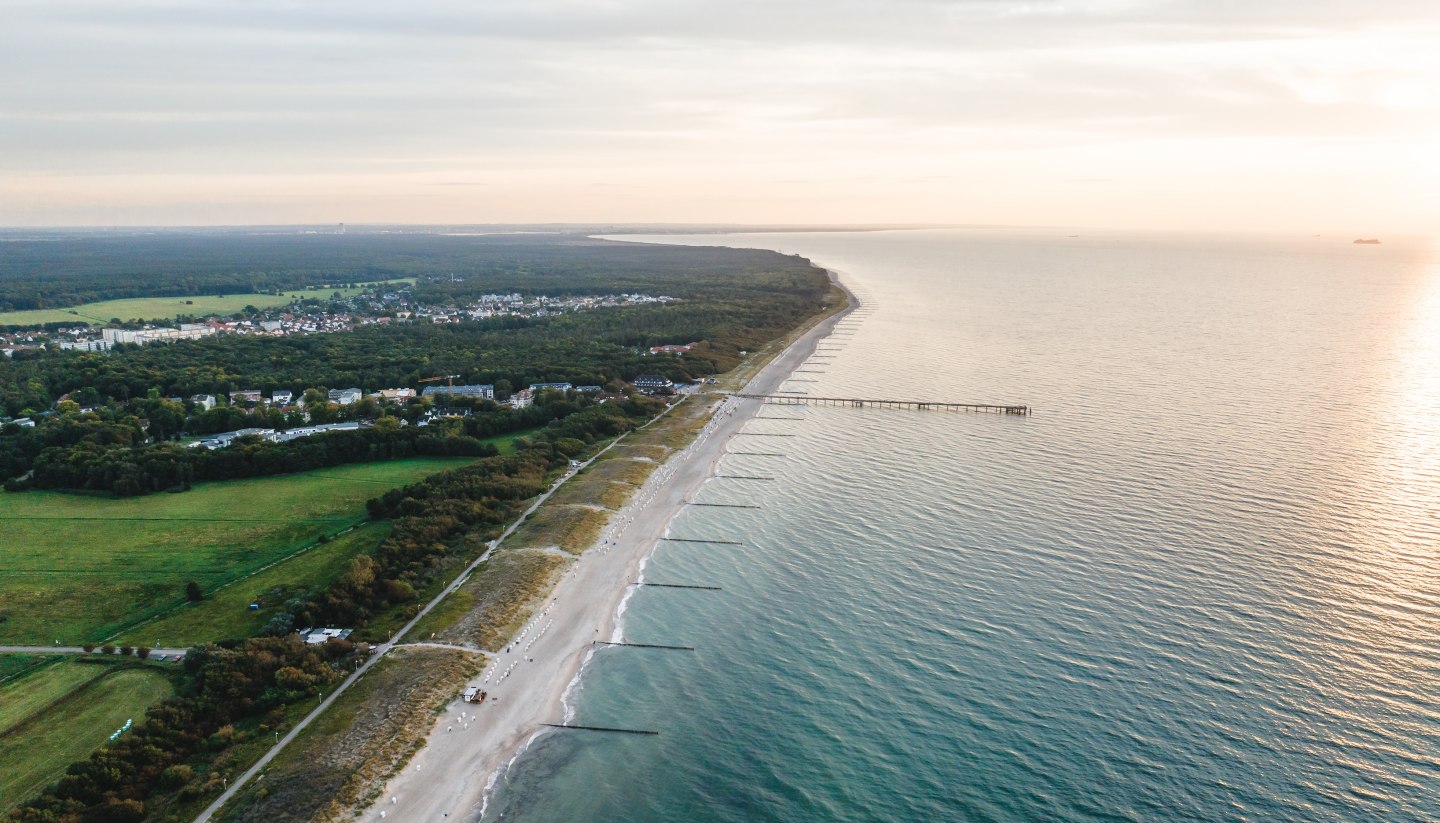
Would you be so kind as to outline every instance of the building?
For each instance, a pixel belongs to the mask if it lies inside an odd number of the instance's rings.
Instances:
[[[652,393],[673,390],[673,382],[661,375],[650,373],[639,375],[632,381],[636,388],[646,393]]]
[[[207,325],[199,324],[182,324],[179,329],[171,328],[157,328],[138,330],[115,329],[107,328],[102,330],[103,340],[110,345],[125,343],[140,345],[156,342],[171,342],[179,340],[196,339],[214,334],[215,330]]]
[[[58,341],[57,345],[63,350],[100,351],[108,351],[112,344],[102,338],[101,340],[90,340]]]
[[[274,429],[262,428],[246,428],[238,430],[208,436],[189,444],[189,448],[201,448],[212,450],[229,447],[237,439],[248,436],[255,436],[269,442],[277,442],[278,434]]]
[[[651,347],[649,350],[650,354],[665,354],[680,355],[690,351],[694,344],[685,344],[683,345],[664,345]]]
[[[390,402],[408,402],[415,399],[417,395],[416,390],[409,388],[393,388],[389,389],[382,389],[370,396]]]
[[[537,392],[542,390],[569,391],[573,388],[572,384],[568,382],[558,382],[556,383],[542,383],[530,384],[529,389],[533,392]]]
[[[293,393],[288,390],[279,390],[271,392],[271,404],[278,406],[282,406],[291,403],[293,398]]]
[[[328,401],[344,406],[353,404],[359,401],[363,396],[362,390],[358,388],[349,388],[345,389],[336,389],[328,391]]]
[[[231,405],[246,404],[257,404],[263,402],[263,396],[261,391],[257,390],[239,390],[230,392],[229,397]]]
[[[348,638],[353,630],[349,629],[329,628],[308,628],[297,631],[305,643],[315,645],[322,644],[333,638],[338,639]]]
[[[196,395],[189,398],[190,402],[196,407],[202,410],[207,411],[214,408],[216,404],[216,399],[214,395]]]
[[[529,407],[533,403],[534,393],[528,387],[512,394],[508,402],[509,406],[515,409],[521,409]]]
[[[596,385],[585,385],[583,386],[576,386],[575,391],[579,393],[588,394],[597,394],[603,392],[603,387]]]
[[[494,400],[494,386],[490,384],[479,384],[475,385],[435,386],[427,386],[423,392],[423,397],[466,397],[489,400]]]

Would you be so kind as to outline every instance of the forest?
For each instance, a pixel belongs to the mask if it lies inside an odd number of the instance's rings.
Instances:
[[[711,281],[733,280],[737,289],[750,274],[774,271],[780,261],[790,261],[795,272],[803,272],[809,264],[769,252],[613,243],[573,235],[499,234],[466,236],[422,233],[314,234],[278,231],[138,234],[74,233],[41,239],[8,239],[0,263],[0,311],[53,308],[119,298],[251,293],[409,277],[448,280],[453,276],[459,284],[483,284],[482,291],[518,291],[541,294],[641,291],[653,287],[657,277],[692,286]]]
[[[532,383],[555,382],[616,387],[643,372],[657,372],[681,382],[729,370],[749,351],[800,323],[829,298],[826,273],[800,258],[764,251],[627,244],[569,236],[322,235],[114,238],[89,235],[58,241],[10,243],[16,253],[0,263],[0,305],[36,290],[45,301],[154,294],[261,274],[303,281],[354,282],[399,276],[416,277],[415,291],[429,301],[462,300],[486,293],[599,294],[635,292],[676,297],[676,302],[590,311],[543,318],[510,317],[449,324],[415,323],[376,324],[345,332],[277,337],[226,335],[166,344],[116,346],[111,352],[21,351],[0,362],[0,414],[37,419],[38,426],[0,425],[0,478],[10,480],[34,470],[35,485],[137,494],[226,473],[229,458],[184,459],[166,440],[253,425],[283,428],[300,422],[276,417],[280,412],[227,407],[202,412],[179,398],[244,390],[323,394],[327,388],[413,388],[434,375],[454,374],[456,383],[493,383],[500,398]],[[303,463],[365,453],[375,459],[433,452],[440,445],[470,455],[469,433],[437,445],[433,436],[370,434],[275,452]],[[681,357],[647,355],[649,345],[697,343]],[[308,408],[313,420],[355,413],[320,403]],[[245,471],[286,462],[259,454]]]

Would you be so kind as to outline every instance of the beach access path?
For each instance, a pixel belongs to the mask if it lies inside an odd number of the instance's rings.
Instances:
[[[490,695],[482,706],[456,700],[439,716],[424,748],[385,786],[377,801],[360,815],[362,821],[472,821],[478,819],[491,782],[533,736],[546,732],[540,723],[564,723],[564,695],[597,642],[614,640],[616,612],[631,584],[636,581],[642,561],[665,534],[670,522],[715,471],[729,440],[761,406],[760,400],[700,395],[694,399],[724,408],[686,449],[671,456],[612,520],[606,534],[621,533],[602,546],[592,547],[574,562],[523,632],[486,667],[490,677],[471,681]],[[793,370],[814,352],[815,345],[847,311],[828,317],[804,333],[754,376],[744,389],[745,393],[772,394]]]

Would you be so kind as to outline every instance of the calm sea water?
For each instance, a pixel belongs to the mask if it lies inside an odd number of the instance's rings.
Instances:
[[[826,395],[1028,403],[1038,411],[1028,418],[873,410],[769,407],[748,429],[794,437],[735,439],[732,450],[785,451],[786,457],[729,456],[726,468],[774,481],[710,480],[704,500],[763,504],[763,509],[690,509],[673,526],[674,535],[745,540],[745,546],[664,544],[645,570],[648,581],[721,585],[724,592],[642,589],[631,602],[625,628],[631,641],[696,645],[697,653],[609,649],[586,672],[576,722],[661,730],[659,738],[574,734],[545,736],[514,767],[486,817],[505,821],[1440,820],[1440,258],[1423,242],[1356,248],[1345,238],[1253,239],[988,230],[655,238],[659,241],[774,247],[843,271],[874,312],[788,389]]]

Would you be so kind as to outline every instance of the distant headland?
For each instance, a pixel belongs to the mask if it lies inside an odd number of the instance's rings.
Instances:
[[[1382,242],[1378,239],[1371,238],[1369,239],[1355,239],[1352,244],[1364,244],[1377,245]]]

